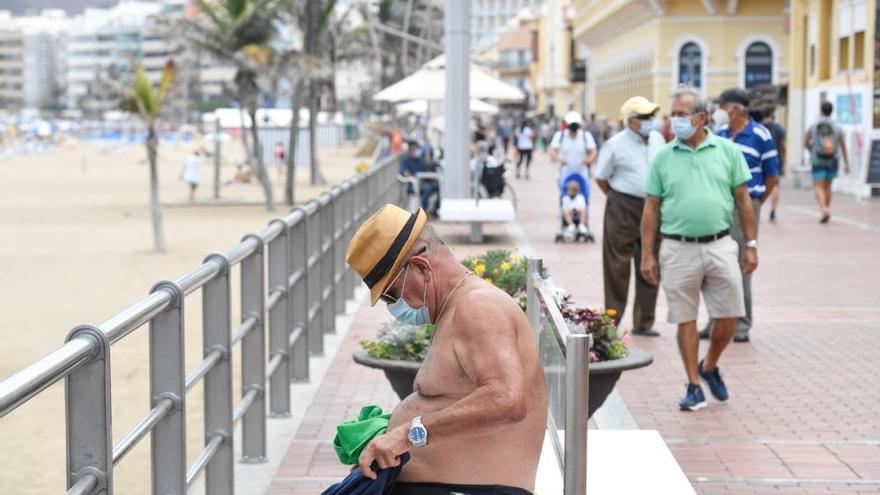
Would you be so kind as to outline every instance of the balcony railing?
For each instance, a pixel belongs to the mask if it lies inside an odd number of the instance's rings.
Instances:
[[[375,165],[370,171],[343,182],[281,218],[274,219],[261,231],[247,235],[228,252],[209,255],[201,265],[178,279],[157,282],[148,296],[99,324],[75,326],[61,347],[0,382],[0,419],[65,377],[65,392],[68,495],[113,494],[113,469],[149,432],[151,439],[152,492],[157,495],[182,494],[205,472],[206,494],[225,495],[234,493],[233,427],[241,421],[242,463],[265,460],[267,403],[269,416],[290,415],[290,382],[309,380],[309,355],[323,353],[323,334],[335,332],[335,315],[340,314],[360,281],[344,262],[345,247],[364,218],[384,203],[401,204],[404,190],[397,178],[396,156]],[[111,346],[147,325],[149,329],[150,410],[116,445],[112,445],[111,412]],[[204,389],[204,449],[192,465],[186,466],[186,395],[200,381]],[[188,296],[201,289],[203,359],[187,373],[184,358],[187,330],[183,318]],[[232,398],[232,348],[240,343],[241,398]],[[233,270],[240,271],[240,301],[233,301],[230,281]],[[241,318],[233,324],[232,306],[237,304]]]

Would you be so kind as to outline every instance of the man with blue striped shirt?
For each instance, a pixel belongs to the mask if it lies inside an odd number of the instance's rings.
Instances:
[[[738,88],[732,88],[724,91],[715,101],[719,106],[721,117],[726,113],[728,125],[718,130],[718,135],[732,140],[743,154],[749,167],[752,177],[748,184],[748,188],[756,219],[760,218],[760,207],[776,187],[779,173],[779,163],[778,152],[769,130],[759,123],[750,118],[748,111],[749,99],[745,90]],[[734,342],[748,342],[750,330],[753,324],[751,286],[751,274],[743,274],[743,287],[746,316],[740,319],[735,329]],[[738,215],[735,211],[732,218],[731,236],[738,242],[740,252],[746,249],[746,241]],[[708,338],[713,323],[710,319],[709,325],[700,333],[701,338]],[[756,237],[758,222],[756,221]],[[720,125],[725,122],[715,122]]]

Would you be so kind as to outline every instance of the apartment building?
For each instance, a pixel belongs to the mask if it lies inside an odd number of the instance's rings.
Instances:
[[[471,3],[472,47],[476,52],[483,46],[494,43],[497,39],[497,34],[507,23],[511,19],[524,9],[528,9],[535,13],[539,11],[545,0],[473,0]]]
[[[24,39],[22,30],[15,22],[10,13],[6,11],[0,11],[0,111],[16,111],[24,107],[24,81],[23,77],[24,67]]]
[[[791,54],[789,133],[789,163],[804,165],[808,164],[807,150],[802,147],[805,131],[819,118],[821,102],[827,101],[835,105],[832,117],[843,129],[850,157],[850,174],[841,174],[834,184],[836,189],[862,197],[880,193],[880,71],[880,34],[875,23],[880,17],[880,4],[875,0],[792,0],[790,16],[792,28],[789,43]]]

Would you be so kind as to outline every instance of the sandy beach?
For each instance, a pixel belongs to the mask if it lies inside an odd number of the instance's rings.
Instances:
[[[154,253],[148,207],[148,169],[143,146],[133,145],[111,150],[107,144],[66,144],[47,154],[0,157],[0,354],[0,376],[4,378],[61,345],[70,329],[78,324],[100,322],[146,295],[154,282],[178,277],[195,267],[208,253],[228,250],[247,233],[261,229],[270,218],[286,213],[281,186],[283,181],[274,165],[269,167],[276,194],[277,211],[271,213],[261,206],[262,194],[257,182],[224,186],[220,203],[211,199],[211,159],[207,157],[201,170],[202,184],[192,205],[187,201],[188,188],[179,178],[183,160],[192,145],[174,144],[160,146],[160,182],[168,253]],[[0,421],[0,493],[17,495],[63,493],[65,489],[65,458],[63,381]],[[149,408],[147,328],[143,327],[113,347],[111,356],[114,443],[119,440]],[[117,493],[149,494],[149,439],[145,439],[114,470]],[[201,359],[201,298],[197,292],[186,298],[187,370],[191,370]],[[355,147],[321,151],[322,171],[329,185],[353,175],[360,158],[354,157]],[[199,385],[187,396],[187,427],[189,463],[202,449],[202,393]],[[308,167],[297,168],[296,200],[301,201],[314,197],[329,186],[308,186]],[[235,161],[242,156],[239,142],[224,142],[223,181],[232,179]],[[237,273],[233,273],[232,288],[238,287]],[[237,356],[233,356],[235,374],[238,378]]]

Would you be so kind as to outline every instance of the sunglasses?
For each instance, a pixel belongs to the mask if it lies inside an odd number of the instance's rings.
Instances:
[[[404,265],[394,278],[390,282],[387,287],[379,297],[379,299],[387,304],[395,304],[402,296],[402,291],[405,286],[406,278],[405,272],[408,272],[409,265],[411,258]],[[389,290],[395,285],[397,278],[398,280],[403,273],[404,277],[400,290],[400,294],[396,296],[389,293]],[[427,251],[427,247],[424,247],[412,256],[419,256],[423,254]]]

